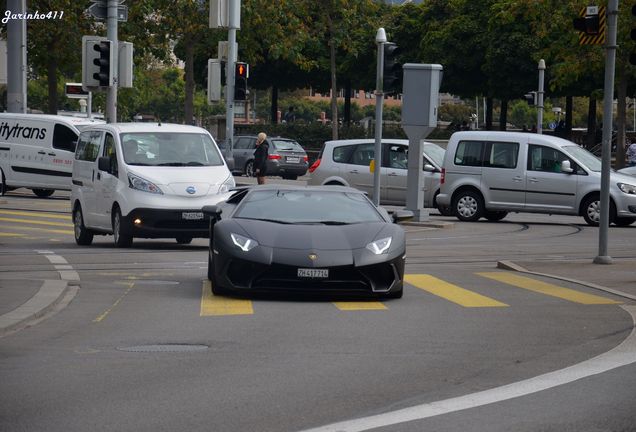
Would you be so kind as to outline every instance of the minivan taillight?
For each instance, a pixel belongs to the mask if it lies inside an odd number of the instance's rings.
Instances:
[[[316,159],[316,160],[311,166],[308,171],[311,173],[313,173],[318,167],[320,165],[321,159]]]
[[[442,168],[441,173],[440,180],[440,184],[444,184],[445,180],[445,168]]]

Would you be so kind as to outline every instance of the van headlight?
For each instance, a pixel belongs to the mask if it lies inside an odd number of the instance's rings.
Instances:
[[[391,244],[392,238],[388,237],[386,238],[380,239],[370,243],[365,247],[375,254],[379,255],[387,252]]]
[[[236,185],[234,179],[233,175],[229,174],[231,175],[219,186],[218,193],[225,193],[227,192]]]
[[[632,194],[632,195],[636,194],[636,186],[634,185],[622,183],[617,183],[618,188],[623,192],[627,194]]]
[[[135,175],[129,173],[128,176],[129,183],[129,187],[133,189],[151,193],[156,194],[163,194],[159,187],[153,183]]]

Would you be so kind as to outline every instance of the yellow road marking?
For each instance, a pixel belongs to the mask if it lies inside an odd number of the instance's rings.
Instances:
[[[408,274],[404,276],[406,282],[418,288],[455,303],[465,307],[507,307],[508,305],[493,299],[471,291],[462,288],[427,274]]]
[[[514,274],[503,272],[482,272],[477,275],[495,280],[514,286],[535,292],[582,304],[621,304],[621,302],[595,295],[585,293],[536,280],[526,277]]]
[[[0,217],[0,221],[8,222],[21,223],[40,225],[58,226],[65,227],[71,227],[74,225],[71,223],[66,223],[54,222],[34,220],[24,219],[17,219]]]
[[[368,302],[360,301],[352,301],[348,302],[332,302],[338,309],[345,311],[370,310],[386,310],[387,308],[383,303],[375,301],[366,301]]]
[[[211,292],[211,282],[207,280],[203,282],[201,303],[200,316],[213,316],[236,315],[250,315],[254,313],[251,300],[236,299],[227,297],[214,296]]]
[[[74,234],[74,230],[64,230],[48,229],[37,227],[32,227],[22,226],[18,227],[14,226],[9,227],[4,225],[3,229],[11,229],[21,231],[27,230],[28,231],[39,231],[48,233],[67,234]]]
[[[21,237],[25,236],[25,234],[19,233],[8,233],[0,232],[0,237]]]
[[[62,215],[49,213],[35,212],[18,211],[8,210],[0,210],[0,214],[10,215],[17,216],[27,216],[45,218],[58,219],[62,219],[70,221],[72,220],[69,214]]]
[[[135,285],[134,282],[119,282],[117,283],[122,284],[128,286],[128,288],[115,302],[112,306],[105,311],[99,316],[93,320],[94,323],[98,323],[100,322],[107,317],[107,316],[122,300],[132,289]]]

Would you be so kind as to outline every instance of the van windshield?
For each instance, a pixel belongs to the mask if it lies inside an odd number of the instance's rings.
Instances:
[[[562,149],[588,169],[595,172],[601,172],[602,163],[600,159],[585,149],[576,145],[570,146],[564,146]]]
[[[150,133],[124,133],[120,135],[122,145],[124,161],[129,165],[158,166],[218,166],[223,165],[223,160],[213,140],[207,134],[193,133],[165,132],[154,132]]]

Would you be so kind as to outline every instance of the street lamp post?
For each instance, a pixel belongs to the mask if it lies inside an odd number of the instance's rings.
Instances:
[[[379,28],[377,32],[375,41],[378,46],[377,53],[376,93],[375,126],[374,170],[374,179],[373,202],[377,207],[380,202],[380,179],[381,157],[382,120],[383,110],[383,100],[384,96],[383,89],[383,69],[384,45],[387,41],[386,34],[384,28]]]
[[[544,107],[544,76],[546,67],[544,59],[541,59],[538,64],[539,76],[538,88],[537,97],[537,133],[542,134],[543,113]]]

